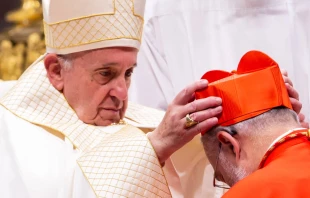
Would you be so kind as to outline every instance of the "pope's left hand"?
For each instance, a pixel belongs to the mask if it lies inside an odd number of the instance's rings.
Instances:
[[[306,122],[304,114],[303,114],[300,112],[302,108],[302,104],[299,100],[299,95],[297,91],[297,90],[294,89],[292,81],[289,79],[288,74],[286,70],[281,70],[282,75],[288,92],[289,98],[290,96],[290,101],[292,105],[293,109],[298,115],[299,120],[303,128],[309,128],[309,124],[310,123]]]

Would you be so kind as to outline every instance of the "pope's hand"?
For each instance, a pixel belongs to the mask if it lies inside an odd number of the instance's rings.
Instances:
[[[219,122],[217,117],[222,111],[222,107],[220,106],[222,102],[221,98],[214,97],[210,97],[198,100],[194,100],[194,94],[196,90],[199,90],[207,87],[208,83],[206,80],[201,80],[187,87],[177,95],[173,101],[168,107],[165,115],[162,121],[156,129],[152,132],[148,133],[148,137],[155,150],[159,160],[163,164],[169,156],[187,143],[191,140],[198,134],[208,130],[215,126]],[[188,113],[190,118],[195,121],[200,122],[195,125],[190,127],[186,126],[186,118],[185,118]]]
[[[298,92],[294,89],[293,84],[293,83],[289,77],[287,71],[282,69],[281,71],[285,84],[293,109],[298,115],[299,121],[302,127],[307,128],[309,128],[309,124],[310,123],[306,122],[305,115],[301,113],[300,113],[302,106],[301,102],[299,100],[299,96]]]
[[[292,105],[293,109],[298,115],[298,117],[302,127],[307,128],[309,128],[309,124],[310,123],[306,122],[304,114],[303,114],[300,112],[302,108],[302,104],[299,100],[299,95],[297,91],[297,90],[294,89],[293,84],[289,77],[288,78],[288,74],[286,70],[281,70],[282,75],[288,92],[289,98],[290,96],[290,101]]]

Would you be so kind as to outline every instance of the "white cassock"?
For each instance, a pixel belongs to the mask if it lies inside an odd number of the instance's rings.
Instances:
[[[138,55],[138,66],[134,73],[130,91],[130,100],[151,107],[164,109],[184,87],[197,80],[207,71],[217,69],[229,71],[236,69],[240,58],[249,50],[259,50],[269,55],[284,69],[288,71],[289,76],[298,92],[303,106],[302,110],[308,121],[310,114],[310,0],[181,0],[153,0],[146,3],[144,34],[140,51]],[[210,172],[210,166],[203,155],[203,149],[197,136],[192,142],[173,155],[172,160],[179,175],[183,177],[181,184],[186,197],[218,197],[219,189],[212,192],[213,187],[211,181],[213,176]],[[183,161],[182,165],[178,161]]]

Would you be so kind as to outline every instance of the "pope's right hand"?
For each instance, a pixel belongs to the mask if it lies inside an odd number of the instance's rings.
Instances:
[[[162,121],[156,129],[152,132],[148,133],[148,137],[151,143],[152,144],[160,162],[162,164],[176,151],[194,138],[198,134],[206,131],[210,129],[215,126],[218,122],[217,116],[223,111],[221,106],[222,102],[221,98],[215,97],[210,97],[198,100],[194,100],[194,92],[207,87],[209,83],[205,80],[200,80],[188,86],[178,94],[172,102],[168,107],[165,115]],[[186,127],[186,118],[185,118],[188,113],[191,119],[196,121],[200,123],[190,127]]]

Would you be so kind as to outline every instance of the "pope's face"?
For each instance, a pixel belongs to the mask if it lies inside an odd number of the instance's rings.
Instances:
[[[126,48],[117,47],[113,48],[105,48],[88,52],[75,58],[72,62],[72,68],[63,71],[64,80],[63,83],[63,93],[68,102],[82,121],[86,123],[101,126],[106,126],[112,123],[119,122],[124,116],[128,101],[128,90],[131,80],[131,75],[136,64],[137,50],[133,48]]]

